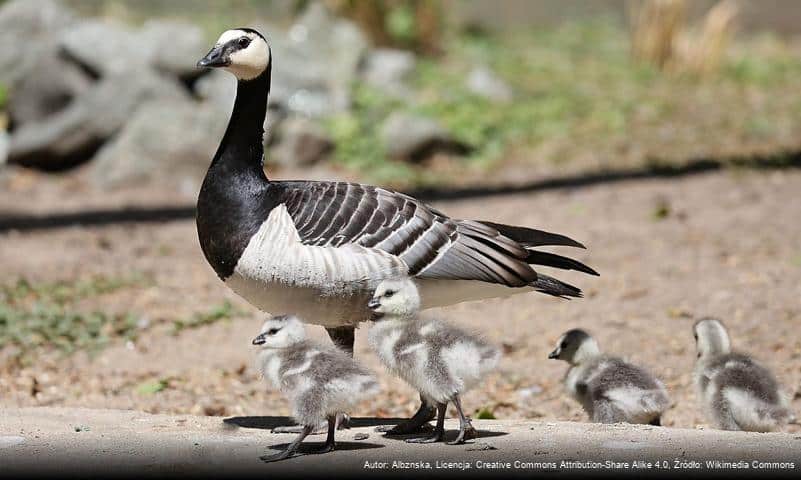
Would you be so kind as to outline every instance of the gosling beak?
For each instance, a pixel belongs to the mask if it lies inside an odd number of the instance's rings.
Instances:
[[[265,343],[266,342],[265,338],[265,334],[260,334],[253,339],[252,342],[253,345],[261,345]]]
[[[223,45],[216,45],[201,59],[197,63],[197,67],[201,68],[224,67],[230,65],[230,60]]]
[[[380,301],[379,300],[375,298],[370,298],[372,299],[368,302],[367,307],[372,310],[376,310],[380,305]]]
[[[559,353],[558,349],[555,350],[549,353],[548,358],[549,359],[558,359]]]

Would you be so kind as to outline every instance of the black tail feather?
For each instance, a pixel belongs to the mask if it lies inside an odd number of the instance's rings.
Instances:
[[[532,264],[548,266],[568,270],[577,270],[595,276],[599,276],[598,272],[586,265],[576,260],[552,253],[530,250],[526,259],[527,263]]]
[[[575,297],[579,298],[583,296],[581,290],[576,287],[546,275],[538,273],[538,278],[530,284],[536,291],[561,298]]]
[[[583,244],[563,235],[525,227],[508,225],[485,221],[478,221],[478,222],[497,230],[503,235],[519,243],[524,246],[530,247],[551,245],[556,246],[568,246],[580,248],[586,248]]]

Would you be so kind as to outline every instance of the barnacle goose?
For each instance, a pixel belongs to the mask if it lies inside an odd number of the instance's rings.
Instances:
[[[409,196],[388,189],[355,183],[316,181],[269,181],[263,170],[263,129],[271,78],[272,55],[267,40],[254,29],[240,28],[224,32],[198,66],[228,69],[238,80],[236,98],[229,124],[203,182],[197,202],[197,229],[202,252],[219,277],[235,292],[260,309],[273,313],[294,312],[309,322],[324,326],[335,343],[352,353],[355,326],[371,316],[366,305],[379,281],[390,277],[415,277],[423,293],[423,308],[534,291],[560,297],[581,297],[580,289],[533,270],[532,264],[597,274],[592,268],[567,257],[532,249],[537,246],[552,245],[585,248],[580,243],[565,236],[529,228],[482,221],[452,219],[441,212]]]
[[[564,381],[568,393],[581,404],[594,423],[616,423],[621,422],[643,424],[660,425],[663,412],[671,405],[663,383],[644,369],[615,357],[602,354],[595,339],[582,329],[573,329],[563,333],[554,349],[547,358],[563,360],[571,364]]]
[[[273,316],[263,324],[260,334],[253,339],[252,344],[261,347],[257,356],[257,367],[268,380],[290,400],[293,416],[303,428],[298,437],[283,451],[275,455],[260,457],[265,462],[281,460],[289,457],[295,452],[302,441],[322,422],[328,421],[327,439],[322,450],[315,453],[324,453],[335,449],[336,418],[361,400],[376,393],[379,388],[374,376],[345,353],[331,346],[325,346],[307,340],[303,325],[296,316]]]
[[[413,281],[407,278],[385,280],[380,283],[368,305],[377,314],[375,323],[369,329],[369,342],[385,366],[419,391],[426,405],[437,408],[438,415],[436,427],[431,436],[406,440],[413,443],[428,443],[442,441],[444,434],[444,420],[447,403],[453,403],[457,410],[460,422],[459,434],[451,444],[459,444],[468,439],[477,437],[477,433],[462,410],[461,395],[480,381],[498,362],[501,352],[495,347],[471,334],[437,319],[419,317],[420,299],[419,293]]]
[[[255,306],[270,312],[293,312],[310,322],[331,328],[350,327],[369,319],[368,301],[378,283],[385,278],[409,276],[417,280],[423,293],[423,308],[453,304],[463,301],[510,295],[534,290],[560,297],[581,297],[580,289],[534,271],[533,264],[598,274],[591,268],[573,259],[532,249],[538,245],[585,246],[562,235],[527,228],[482,221],[452,219],[441,212],[409,196],[388,189],[355,183],[316,181],[271,181],[264,175],[262,136],[270,83],[271,53],[265,38],[253,29],[242,28],[226,31],[198,66],[226,68],[238,78],[237,96],[230,122],[202,185],[197,204],[197,224],[199,240],[206,259],[225,283]]]
[[[787,399],[782,393],[776,379],[770,371],[745,354],[732,352],[730,339],[726,329],[721,321],[711,318],[705,318],[698,321],[693,328],[697,349],[697,359],[694,376],[698,396],[710,418],[718,428],[726,430],[738,430],[764,432],[775,430],[785,423],[793,420],[794,416],[788,408]]]

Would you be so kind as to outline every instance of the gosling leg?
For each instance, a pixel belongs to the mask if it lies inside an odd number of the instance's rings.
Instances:
[[[304,427],[296,439],[292,443],[288,445],[286,449],[279,453],[272,455],[266,455],[259,457],[263,462],[268,463],[286,459],[292,456],[297,450],[302,441],[311,433],[314,428],[312,425],[302,426]]]
[[[415,414],[409,419],[402,421],[396,425],[385,425],[376,427],[375,431],[385,433],[389,436],[415,434],[432,429],[428,423],[436,417],[436,407],[429,405],[421,394],[421,405]]]
[[[458,394],[455,394],[453,398],[453,402],[457,410],[460,423],[460,429],[457,438],[453,441],[447,443],[450,445],[456,445],[465,443],[465,440],[477,438],[478,434],[472,425],[470,419],[464,415],[461,404],[460,398]]]
[[[438,403],[437,408],[437,420],[435,429],[431,436],[427,437],[406,439],[406,443],[432,443],[441,442],[444,438],[444,423],[447,405],[447,403]]]

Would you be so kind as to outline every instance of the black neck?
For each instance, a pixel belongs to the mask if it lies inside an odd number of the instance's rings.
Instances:
[[[267,69],[257,77],[251,80],[239,80],[234,107],[228,126],[218,149],[212,161],[211,168],[216,170],[221,168],[232,173],[253,172],[266,180],[263,170],[263,142],[264,126],[271,78],[271,64]]]

